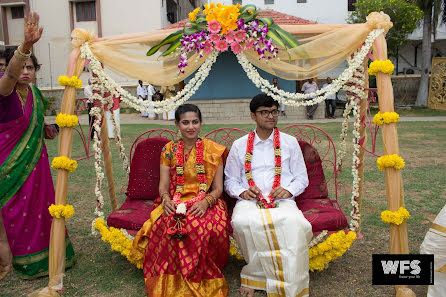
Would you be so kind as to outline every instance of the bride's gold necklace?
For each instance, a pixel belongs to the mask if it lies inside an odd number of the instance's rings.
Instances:
[[[28,87],[26,86],[27,87],[23,90],[21,90],[18,88],[16,89],[22,106],[22,110],[24,113],[25,106],[27,99],[29,91]]]

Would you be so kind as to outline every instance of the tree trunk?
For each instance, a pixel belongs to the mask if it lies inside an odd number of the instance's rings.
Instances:
[[[429,7],[424,10],[423,33],[422,48],[421,71],[421,76],[419,88],[415,105],[418,106],[427,106],[429,87],[429,74],[431,66],[431,46],[432,24],[432,6]]]

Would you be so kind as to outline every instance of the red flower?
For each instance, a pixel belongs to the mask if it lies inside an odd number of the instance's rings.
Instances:
[[[183,235],[187,234],[189,232],[184,228],[178,230],[178,234]]]
[[[182,185],[184,184],[184,176],[180,175],[177,175],[176,179],[177,183],[177,184]]]
[[[172,235],[176,234],[177,232],[177,228],[175,227],[170,227],[169,229],[168,227],[167,234]]]

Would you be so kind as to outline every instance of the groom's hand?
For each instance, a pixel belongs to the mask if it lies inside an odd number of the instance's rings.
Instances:
[[[247,200],[253,200],[257,199],[257,198],[261,193],[260,189],[256,186],[251,186],[249,189],[243,192],[240,195],[241,198]]]
[[[275,198],[291,198],[292,196],[292,194],[288,191],[280,186],[275,188],[270,192],[270,195]]]

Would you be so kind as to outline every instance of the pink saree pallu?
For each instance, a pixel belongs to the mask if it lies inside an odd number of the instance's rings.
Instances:
[[[11,109],[9,115],[15,113],[19,117],[11,118],[2,112],[0,122],[0,201],[1,209],[8,240],[13,256],[13,267],[19,276],[26,279],[39,277],[48,274],[49,241],[52,218],[47,208],[56,201],[49,164],[47,151],[43,140],[44,136],[44,119],[43,114],[45,106],[45,100],[37,88],[31,87],[24,110],[16,110],[21,107],[16,90],[9,96],[0,96],[2,108],[6,106],[6,110]],[[71,267],[74,262],[74,251],[68,237],[66,243],[66,266]]]

